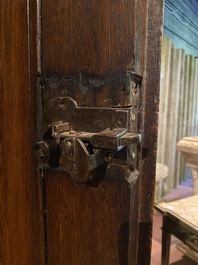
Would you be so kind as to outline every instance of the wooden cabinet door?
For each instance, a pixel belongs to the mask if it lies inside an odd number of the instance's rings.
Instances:
[[[129,86],[127,88],[127,71],[134,66],[134,48],[133,35],[135,24],[134,17],[135,1],[75,1],[71,0],[61,1],[42,1],[42,44],[43,58],[42,62],[44,87],[43,96],[44,103],[53,97],[62,96],[71,96],[79,106],[89,106],[106,107],[127,106],[131,105]],[[46,204],[47,248],[49,265],[62,264],[74,265],[79,264],[94,265],[119,264],[128,264],[130,259],[131,264],[136,264],[137,250],[138,212],[138,181],[131,184],[121,175],[105,177],[98,187],[87,187],[83,185],[79,186],[64,172],[53,172],[49,170],[45,174]],[[131,247],[130,256],[127,249]],[[128,82],[132,82],[129,77]]]
[[[35,96],[36,60],[31,60],[31,67],[28,53],[30,45],[28,36],[30,29],[30,25],[27,20],[29,13],[26,2],[18,0],[14,1],[0,1],[0,122],[1,126],[0,131],[0,265],[44,265],[44,239],[42,215],[43,210],[42,207],[41,179],[37,171],[37,165],[33,156],[32,147],[36,138],[35,114],[36,98]],[[31,44],[32,51],[37,47]]]
[[[155,180],[155,164],[156,150],[160,63],[161,32],[163,8],[163,1],[151,0],[92,0],[39,0],[28,2],[27,6],[16,1],[15,10],[10,4],[1,3],[2,23],[8,32],[6,42],[2,33],[1,44],[4,54],[3,61],[6,67],[1,64],[3,93],[1,100],[2,147],[1,170],[10,181],[5,179],[0,181],[1,200],[3,205],[0,215],[0,238],[4,244],[0,248],[0,264],[5,265],[15,264],[82,265],[137,265],[150,265],[153,199]],[[82,108],[92,107],[130,110],[129,126],[132,131],[142,135],[142,143],[128,146],[124,172],[121,167],[109,166],[102,176],[103,166],[99,167],[99,177],[88,183],[82,183],[73,180],[71,175],[60,168],[55,170],[49,167],[36,170],[36,164],[33,158],[33,142],[42,140],[46,106],[51,99],[70,97]],[[104,118],[101,114],[101,125]],[[84,118],[84,125],[88,121]]]
[[[53,171],[48,168],[45,172],[45,191],[47,255],[49,265],[60,264],[74,265],[79,264],[112,265],[123,264],[149,264],[152,226],[152,211],[155,169],[159,77],[160,57],[160,47],[163,1],[107,0],[81,1],[77,0],[43,0],[41,7],[41,84],[43,107],[51,99],[58,97],[72,97],[80,107],[102,107],[127,108],[132,107],[131,120],[133,130],[142,134],[142,142],[141,146],[130,147],[128,153],[128,168],[132,174],[127,176],[123,172],[117,171],[107,173],[97,187],[82,185],[71,180],[71,176],[62,171]]]

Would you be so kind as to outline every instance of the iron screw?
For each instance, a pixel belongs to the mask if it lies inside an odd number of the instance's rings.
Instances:
[[[68,150],[70,150],[72,145],[71,142],[67,141],[65,144],[65,148]]]
[[[135,114],[131,114],[131,118],[133,122],[135,119]]]
[[[115,157],[114,156],[112,153],[110,153],[106,155],[105,159],[108,163],[109,162],[113,161]]]
[[[36,151],[36,155],[40,161],[41,160],[43,159],[45,155],[43,149],[39,148],[41,149],[39,149]]]

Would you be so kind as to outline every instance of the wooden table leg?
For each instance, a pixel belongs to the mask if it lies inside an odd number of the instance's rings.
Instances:
[[[162,246],[161,261],[161,265],[169,265],[170,250],[171,234],[166,231],[165,228],[166,226],[167,228],[167,221],[168,221],[166,216],[163,216],[163,220],[162,235]]]

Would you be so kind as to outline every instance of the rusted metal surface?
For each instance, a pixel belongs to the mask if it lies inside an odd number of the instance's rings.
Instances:
[[[110,129],[117,128],[128,128],[129,121],[130,117],[130,108],[123,109],[125,108],[107,108],[85,107],[78,107],[75,101],[68,97],[58,97],[51,100],[45,104],[43,114],[43,124],[44,130],[53,122],[59,121],[61,120],[65,121],[69,123],[73,130],[92,132],[98,132],[103,130],[109,127]]]
[[[127,132],[126,128],[119,128],[110,130],[109,128],[99,133],[92,136],[91,138],[91,142],[94,147],[118,151],[122,149],[124,146],[133,144],[134,143],[140,143],[141,137],[141,135],[134,133]]]
[[[129,127],[130,119],[133,120],[133,116],[131,115],[131,108],[117,108],[78,107],[76,102],[72,99],[67,97],[62,98],[58,97],[51,100],[45,105],[43,120],[45,124],[50,124],[43,137],[43,141],[37,143],[34,147],[35,156],[40,164],[46,163],[51,167],[55,168],[60,167],[69,173],[70,177],[77,181],[86,182],[90,179],[94,179],[95,174],[95,170],[99,170],[97,174],[101,179],[105,172],[99,168],[103,164],[112,162],[122,165],[125,161],[125,167],[130,165],[131,161],[127,161],[127,148],[123,147],[133,145],[141,142],[141,135],[130,131]],[[130,171],[129,166],[128,171]]]
[[[83,182],[87,182],[89,179],[93,179],[94,178],[92,173],[94,169],[98,167],[102,164],[104,164],[104,158],[101,153],[102,152],[96,152],[92,154],[89,153],[86,147],[82,141],[77,138],[69,138],[71,139],[66,139],[60,144],[62,145],[60,159],[60,164],[64,169],[67,173],[68,172],[71,178],[77,181]]]
[[[36,159],[39,163],[47,163],[49,159],[50,155],[50,151],[48,145],[45,141],[41,141],[37,143],[34,146],[34,155]]]
[[[94,101],[94,106],[115,107],[124,107],[138,104],[137,103],[138,93],[138,88],[142,81],[142,77],[130,71],[118,73],[111,73],[103,75],[97,76],[89,75],[85,73],[80,73],[77,75],[68,75],[48,74],[43,77],[43,83],[45,86],[44,101],[46,102],[53,98],[58,96],[75,98],[79,106],[93,106],[93,101],[91,100],[92,96]],[[105,95],[106,98],[102,101],[99,101],[98,95]]]

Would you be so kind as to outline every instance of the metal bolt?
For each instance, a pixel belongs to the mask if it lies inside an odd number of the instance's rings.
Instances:
[[[109,162],[113,161],[115,157],[114,156],[112,153],[108,153],[105,157],[105,159],[108,163]]]
[[[131,114],[131,118],[133,122],[134,121],[136,117],[135,118],[135,114]]]
[[[77,132],[73,130],[72,130],[68,132],[70,133],[68,134],[75,134]]]
[[[65,148],[68,150],[70,150],[72,146],[71,142],[67,141],[65,144]]]
[[[52,132],[52,136],[53,138],[57,138],[57,134],[58,136],[57,132]]]
[[[136,156],[136,155],[133,151],[132,156],[133,160]]]

